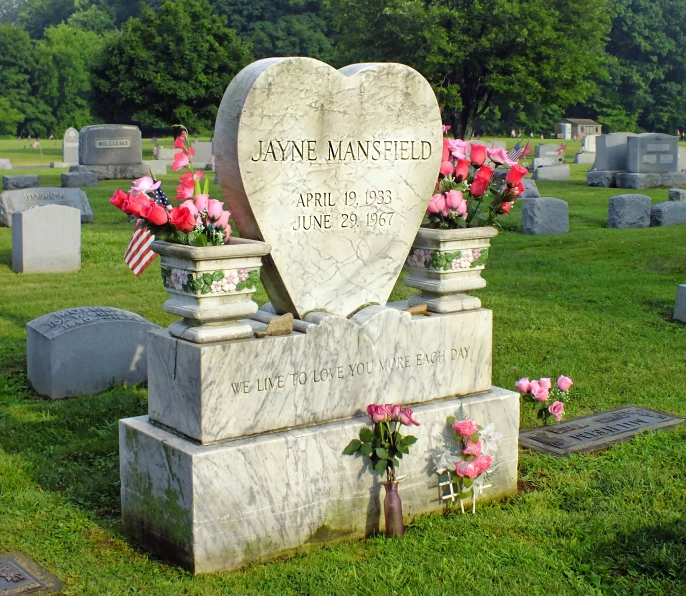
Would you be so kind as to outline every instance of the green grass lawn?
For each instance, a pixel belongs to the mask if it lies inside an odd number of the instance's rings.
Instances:
[[[686,428],[650,433],[597,454],[577,455],[561,460],[534,453],[520,452],[520,494],[505,501],[478,506],[477,516],[455,514],[424,516],[412,523],[403,539],[374,538],[317,548],[288,559],[252,565],[236,572],[195,577],[140,550],[123,535],[119,517],[118,419],[147,413],[146,389],[118,387],[100,395],[54,402],[38,399],[27,386],[25,371],[25,323],[50,311],[81,305],[110,305],[137,312],[163,326],[174,319],[160,310],[166,294],[160,282],[158,261],[137,280],[121,260],[132,230],[124,215],[106,203],[118,182],[104,182],[88,191],[96,223],[83,226],[83,267],[78,273],[54,275],[17,275],[11,272],[11,230],[0,227],[0,551],[20,549],[66,581],[69,594],[158,594],[162,595],[279,594],[432,594],[515,595],[686,594]],[[519,234],[520,206],[506,219],[506,230],[496,237],[485,276],[489,285],[478,293],[485,307],[495,311],[493,383],[510,389],[519,377],[570,375],[576,382],[567,413],[573,417],[633,403],[686,416],[686,327],[670,320],[677,284],[686,282],[686,226],[622,231],[604,228],[608,198],[622,191],[585,187],[585,166],[572,166],[572,181],[539,183],[541,194],[569,201],[570,234],[535,238]],[[59,185],[59,172],[38,169],[42,185]],[[667,199],[666,189],[645,191],[655,203]],[[520,421],[525,428],[536,423],[526,408]],[[410,292],[398,283],[393,298],[404,298]],[[162,178],[171,194],[177,177]],[[0,141],[0,158],[10,151]]]

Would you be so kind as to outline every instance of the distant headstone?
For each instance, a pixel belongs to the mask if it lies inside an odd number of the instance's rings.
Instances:
[[[155,176],[166,175],[167,173],[167,165],[171,165],[157,159],[153,160],[144,161],[143,164],[148,171],[148,176],[150,170]]]
[[[635,136],[633,133],[621,132],[598,136],[596,140],[596,159],[594,163],[594,170],[603,171],[625,171],[627,159],[627,141],[629,137]]]
[[[595,164],[596,155],[593,153],[583,152],[585,153],[578,153],[575,155],[574,162],[576,164]]]
[[[65,164],[74,165],[79,163],[79,132],[74,128],[68,128],[65,132],[63,139],[63,157],[62,162]]]
[[[78,165],[70,166],[69,172],[92,172],[96,174],[98,180],[133,180],[141,177],[150,175],[148,167],[142,162],[139,164],[108,165]]]
[[[52,187],[43,187],[9,191],[5,191],[0,194],[0,226],[12,226],[11,214],[46,205],[64,205],[80,209],[82,223],[93,223],[93,214],[87,196],[83,190]]]
[[[678,137],[663,134],[645,133],[629,137],[627,141],[627,148],[626,171],[633,173],[661,173],[678,172]]]
[[[679,146],[678,153],[678,168],[680,172],[686,172],[686,147]]]
[[[535,170],[533,176],[534,180],[566,181],[570,179],[570,169],[569,165],[557,165],[559,166],[540,167]]]
[[[100,125],[87,126],[81,129],[79,136],[79,165],[109,165],[142,164],[142,143],[140,130],[137,126],[125,125],[104,124]]]
[[[548,154],[544,156],[535,158],[532,161],[532,166],[535,170],[541,167],[548,167],[562,165],[564,164],[564,156],[559,153],[557,154]]]
[[[563,423],[520,431],[520,446],[557,456],[565,456],[575,453],[600,450],[619,442],[633,438],[639,432],[673,427],[684,422],[684,420],[661,412],[633,405],[630,405],[588,416],[569,420]]]
[[[9,159],[0,159],[0,170],[11,170],[12,168],[11,163]]]
[[[673,319],[682,322],[686,323],[686,284],[680,284],[677,289],[677,295],[675,303],[673,314]]]
[[[552,144],[540,144],[535,147],[535,157],[539,158],[549,156],[556,157],[557,153],[560,148],[560,145]]]
[[[540,198],[540,195],[536,183],[533,179],[527,178],[522,178],[522,184],[524,187],[524,192],[520,195],[519,199],[523,199]]]
[[[96,173],[92,171],[85,171],[81,172],[66,172],[61,174],[62,187],[69,188],[94,187],[98,185],[98,178]]]
[[[27,369],[29,382],[37,393],[55,399],[73,396],[96,394],[107,389],[112,384],[137,384],[147,381],[147,358],[146,351],[148,331],[159,327],[137,314],[116,308],[104,307],[80,307],[50,313],[27,323]]]
[[[524,234],[531,235],[547,235],[567,233],[569,231],[568,210],[568,206],[566,202],[556,198],[545,197],[526,201],[522,208],[522,229]]]
[[[686,202],[668,201],[654,205],[651,210],[650,221],[650,227],[656,227],[674,225],[681,225],[686,224]]]
[[[203,142],[195,141],[191,146],[195,149],[195,153],[193,158],[193,162],[198,167],[202,166],[203,167],[211,161],[212,155],[212,142]]]
[[[624,194],[616,196],[610,198],[608,205],[608,215],[607,226],[611,228],[645,228],[650,226],[651,200],[649,196],[638,194]]]
[[[2,176],[3,190],[14,190],[39,187],[40,186],[39,177],[36,175],[12,175],[10,176]]]
[[[669,190],[668,197],[668,201],[686,201],[686,190],[675,188]]]
[[[173,161],[174,157],[174,154],[180,152],[180,150],[172,148],[167,148],[159,147],[157,159],[167,161]]]
[[[80,211],[72,207],[57,205],[47,205],[12,214],[12,270],[18,273],[60,273],[78,270],[81,266],[81,218]]]
[[[598,135],[585,135],[582,140],[581,146],[584,148],[584,153],[596,153],[596,142]]]

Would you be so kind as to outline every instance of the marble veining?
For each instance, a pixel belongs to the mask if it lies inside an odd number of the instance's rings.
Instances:
[[[440,112],[429,83],[413,69],[399,64],[357,64],[338,70],[308,57],[260,60],[243,69],[229,85],[218,112],[215,139],[218,172],[224,194],[242,236],[266,241],[274,247],[264,266],[264,282],[277,312],[291,311],[302,319],[310,311],[325,311],[345,317],[367,303],[386,303],[425,211],[438,172],[442,149]]]

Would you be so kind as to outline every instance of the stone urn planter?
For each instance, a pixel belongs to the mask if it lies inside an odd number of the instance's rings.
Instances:
[[[228,244],[220,246],[197,247],[159,241],[152,242],[151,248],[160,255],[162,279],[170,297],[163,305],[163,311],[183,317],[183,321],[172,323],[168,329],[173,336],[196,343],[205,343],[251,337],[253,332],[249,324],[238,321],[255,313],[258,307],[251,297],[256,289],[263,257],[270,252],[271,247],[263,242],[233,237]]]
[[[490,239],[498,234],[498,229],[490,227],[481,227],[445,230],[420,227],[406,262],[408,274],[404,280],[404,285],[422,290],[421,294],[409,298],[409,305],[427,304],[429,312],[444,313],[475,309],[481,306],[480,299],[464,293],[469,290],[479,289],[486,286],[486,281],[480,276],[488,257]]]

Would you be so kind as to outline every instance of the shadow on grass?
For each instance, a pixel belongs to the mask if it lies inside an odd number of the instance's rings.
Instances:
[[[120,514],[118,436],[118,419],[145,414],[147,410],[147,395],[142,387],[117,387],[98,395],[56,400],[41,399],[28,387],[25,374],[0,375],[0,386],[12,396],[9,401],[2,399],[4,407],[0,412],[0,433],[3,451],[22,456],[30,465],[34,480],[45,490],[60,493],[65,499],[102,517],[118,518]]]
[[[0,265],[5,265],[11,268],[12,260],[12,253],[11,249],[0,249]]]

